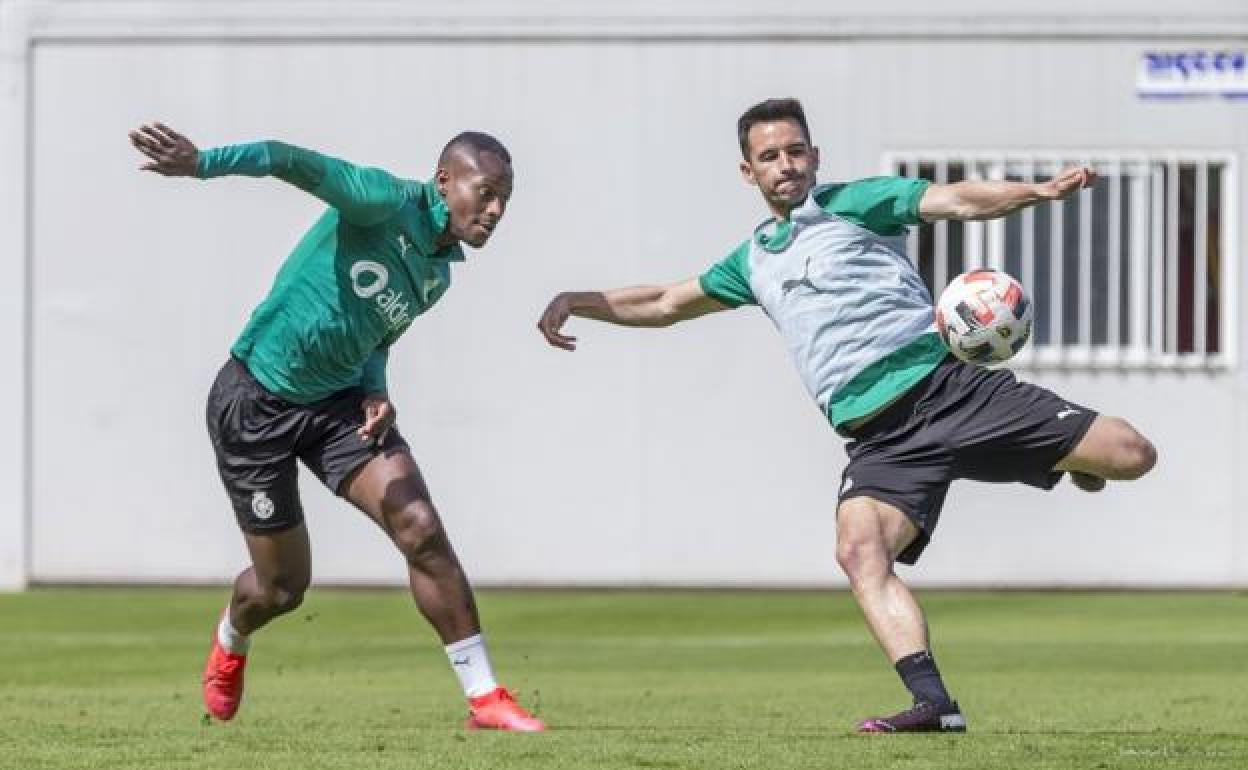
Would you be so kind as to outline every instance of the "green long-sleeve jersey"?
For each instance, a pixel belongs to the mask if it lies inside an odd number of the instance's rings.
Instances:
[[[450,286],[450,262],[465,259],[458,242],[439,249],[436,242],[447,226],[450,214],[434,184],[398,178],[383,170],[363,167],[280,142],[266,141],[201,150],[196,174],[204,179],[227,175],[274,176],[321,199],[330,206],[286,258],[266,299],[257,307],[231,350],[267,390],[294,403],[309,404],[356,385],[372,393],[386,393],[385,368],[388,349],[417,316],[429,309]]]

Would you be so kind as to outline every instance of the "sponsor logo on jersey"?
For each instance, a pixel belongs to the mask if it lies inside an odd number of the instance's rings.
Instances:
[[[376,298],[377,310],[392,328],[400,328],[410,323],[412,318],[408,311],[409,305],[400,292],[394,289],[388,289]]]
[[[398,329],[410,324],[412,317],[409,311],[409,303],[400,291],[389,286],[389,272],[384,264],[368,260],[362,260],[353,264],[350,271],[353,292],[362,300],[374,300],[374,308],[391,329]]]
[[[362,260],[353,264],[350,271],[353,292],[362,299],[370,299],[387,288],[389,280],[389,272],[385,266],[377,262],[366,260]]]

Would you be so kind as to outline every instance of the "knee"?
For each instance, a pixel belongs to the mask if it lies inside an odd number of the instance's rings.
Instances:
[[[1119,420],[1119,434],[1111,464],[1115,480],[1135,480],[1146,474],[1156,465],[1157,453],[1155,446],[1126,421]]]
[[[446,543],[446,538],[438,515],[432,504],[425,500],[408,504],[399,514],[392,518],[393,540],[408,561],[413,562],[432,554],[442,552]]]
[[[872,548],[868,542],[862,539],[843,534],[838,537],[836,556],[839,565],[852,582],[865,573],[871,561]]]
[[[282,580],[261,586],[258,595],[254,598],[255,602],[274,615],[280,615],[293,611],[301,605],[307,588],[307,582],[296,580]]]
[[[837,561],[853,585],[869,581],[874,577],[885,575],[891,570],[891,561],[887,555],[887,550],[881,534],[878,528],[851,524],[838,527],[836,555]]]

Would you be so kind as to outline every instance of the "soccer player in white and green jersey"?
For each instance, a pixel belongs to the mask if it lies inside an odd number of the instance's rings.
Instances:
[[[204,703],[213,716],[226,721],[235,715],[243,695],[243,673],[252,632],[299,605],[311,579],[309,541],[298,492],[296,460],[303,462],[322,482],[378,523],[405,558],[412,596],[441,639],[469,703],[468,727],[528,732],[544,730],[542,722],[525,711],[494,678],[471,587],[452,548],[419,469],[397,428],[384,373],[389,348],[416,318],[432,306],[450,286],[452,264],[465,260],[461,244],[483,247],[503,215],[514,185],[510,154],[496,138],[477,132],[460,133],[443,148],[434,177],[428,183],[398,178],[381,169],[361,167],[280,142],[266,141],[199,151],[190,140],[160,123],[130,132],[131,143],[150,160],[141,168],[165,175],[207,179],[229,175],[276,178],[317,197],[330,206],[287,257],[267,298],[256,308],[208,394],[207,421],[221,475],[253,563],[237,577],[231,600],[217,625],[203,680]]]
[[[986,181],[932,184],[920,179],[880,177],[816,187],[819,161],[800,102],[776,98],[751,107],[737,123],[744,180],[758,187],[772,215],[728,256],[700,276],[672,285],[558,294],[549,304],[537,325],[551,345],[572,351],[577,340],[561,331],[570,315],[630,326],[658,327],[743,305],[760,305],[784,338],[807,389],[836,431],[851,441],[837,508],[837,557],[874,636],[913,696],[913,706],[891,716],[866,719],[857,728],[864,732],[965,731],[965,715],[947,691],[932,657],[925,619],[915,599],[893,570],[896,562],[913,564],[929,541],[950,483],[956,479],[1024,483],[1049,490],[1068,471],[1076,485],[1093,492],[1110,480],[1136,479],[1155,464],[1155,448],[1126,422],[1065,401],[1048,390],[1018,381],[1008,370],[989,371],[959,361],[948,354],[935,331],[932,299],[905,252],[907,227],[943,219],[978,220],[997,218],[1034,203],[1063,199],[1095,181],[1090,168],[1071,168],[1040,184]]]

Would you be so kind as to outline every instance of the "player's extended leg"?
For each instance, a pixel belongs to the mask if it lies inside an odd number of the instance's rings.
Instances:
[[[1120,418],[1099,415],[1075,448],[1055,466],[1055,470],[1068,471],[1079,485],[1087,487],[1080,481],[1079,476],[1113,480],[1135,480],[1151,470],[1156,463],[1157,453],[1153,444],[1126,421]]]
[[[253,564],[237,576],[231,601],[219,624],[203,677],[203,698],[208,711],[218,719],[229,720],[235,715],[242,701],[245,668],[250,634],[278,616],[294,610],[301,603],[310,580],[310,551],[306,525],[300,523],[289,529],[274,533],[243,533]]]
[[[473,592],[446,533],[417,464],[406,449],[392,449],[375,456],[347,480],[342,489],[342,495],[377,522],[390,537],[406,560],[411,591],[415,602],[441,638],[453,668],[463,686],[472,712],[467,726],[518,731],[543,731],[544,724],[524,711],[495,680],[481,629]]]
[[[914,596],[892,569],[896,559],[918,534],[916,526],[896,507],[868,496],[846,498],[839,506],[837,517],[837,559],[849,579],[851,588],[872,633],[914,697],[915,706],[892,717],[867,719],[858,726],[861,732],[965,731],[965,720],[945,688],[930,652],[926,620]]]

